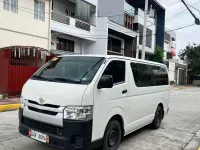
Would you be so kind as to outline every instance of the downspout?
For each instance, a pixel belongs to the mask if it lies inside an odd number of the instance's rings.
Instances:
[[[137,33],[136,40],[136,59],[139,59],[139,35],[140,37],[139,33]]]

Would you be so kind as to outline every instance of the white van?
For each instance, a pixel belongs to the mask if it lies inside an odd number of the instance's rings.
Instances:
[[[150,124],[155,129],[159,128],[162,120],[169,110],[169,106],[170,90],[167,69],[164,64],[118,56],[77,55],[71,56],[61,56],[54,58],[45,65],[29,79],[23,88],[21,98],[21,107],[19,111],[19,132],[24,135],[36,140],[69,150],[89,150],[101,146],[103,150],[117,150],[123,137],[144,126]]]

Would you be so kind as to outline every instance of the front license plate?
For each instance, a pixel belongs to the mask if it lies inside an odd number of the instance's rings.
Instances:
[[[28,136],[33,139],[37,140],[44,143],[49,143],[49,136],[45,134],[32,130],[29,130]]]

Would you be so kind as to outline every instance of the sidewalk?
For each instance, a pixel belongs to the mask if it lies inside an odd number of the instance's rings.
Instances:
[[[193,87],[196,87],[193,85],[171,85],[170,88],[172,90],[181,90]]]
[[[0,99],[0,112],[7,111],[9,111],[19,109],[20,105],[20,99],[18,98],[11,98],[9,99]]]

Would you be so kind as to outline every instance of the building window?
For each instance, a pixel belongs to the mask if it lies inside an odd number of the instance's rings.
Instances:
[[[18,0],[4,0],[4,9],[10,11],[15,12],[13,13],[18,13]]]
[[[126,28],[133,30],[134,17],[127,14],[125,14],[125,17],[124,22],[125,20],[124,24]]]
[[[151,30],[147,28],[147,31],[145,37],[146,35],[146,47],[151,48],[152,48],[152,39],[153,33],[152,35],[152,30]],[[139,44],[142,45],[143,37],[143,25],[139,24],[135,24],[138,25],[138,28],[136,27],[134,27],[134,29],[138,29],[139,34]]]
[[[166,68],[165,67],[157,66],[135,63],[131,63],[131,67],[135,83],[136,86],[139,87],[159,86],[163,85],[167,85],[169,84],[168,77],[168,73]]]
[[[74,18],[75,16],[75,12],[72,11],[68,9],[66,9],[65,12],[66,15]]]
[[[151,30],[147,28],[146,41],[146,47],[151,48],[152,48],[152,30]]]
[[[45,21],[45,2],[40,0],[34,0],[34,18],[42,21]]]
[[[125,61],[112,61],[112,63],[111,61],[105,70],[103,74],[104,75],[109,75],[113,77],[113,83],[115,84],[124,83],[125,81]]]
[[[57,41],[58,41],[57,44],[57,50],[62,50],[67,51],[74,52],[74,41],[69,40],[60,38],[58,38]]]
[[[107,46],[108,51],[108,55],[121,55],[119,56],[123,55],[123,53],[124,49],[121,48],[121,44],[122,44],[121,40],[116,39],[111,37],[108,37],[108,48]]]

